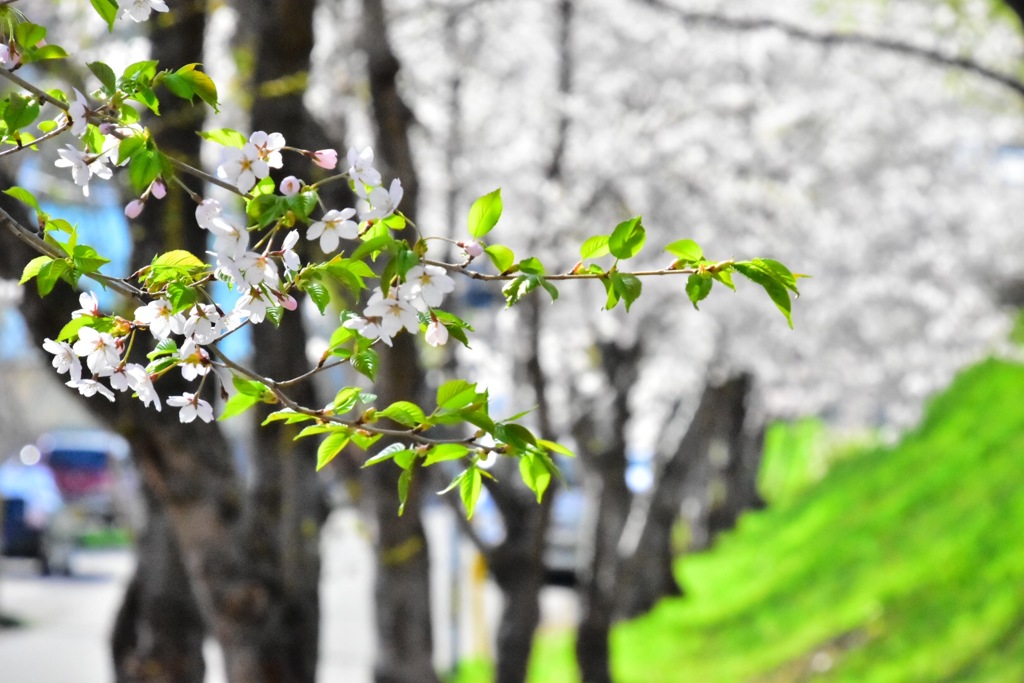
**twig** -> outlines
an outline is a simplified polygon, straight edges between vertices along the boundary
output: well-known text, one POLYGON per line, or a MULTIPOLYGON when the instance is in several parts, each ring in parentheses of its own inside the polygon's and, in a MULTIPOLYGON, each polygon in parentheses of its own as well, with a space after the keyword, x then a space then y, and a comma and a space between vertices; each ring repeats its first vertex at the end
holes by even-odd
POLYGON ((958 69, 984 78, 1011 90, 1019 96, 1024 97, 1024 82, 1013 76, 988 67, 970 58, 949 55, 937 50, 895 40, 853 32, 847 33, 813 31, 784 21, 765 17, 739 17, 682 9, 662 0, 638 0, 644 4, 670 13, 687 22, 704 25, 712 29, 749 32, 767 30, 778 30, 795 39, 825 45, 850 45, 868 47, 919 58, 937 64, 958 69))

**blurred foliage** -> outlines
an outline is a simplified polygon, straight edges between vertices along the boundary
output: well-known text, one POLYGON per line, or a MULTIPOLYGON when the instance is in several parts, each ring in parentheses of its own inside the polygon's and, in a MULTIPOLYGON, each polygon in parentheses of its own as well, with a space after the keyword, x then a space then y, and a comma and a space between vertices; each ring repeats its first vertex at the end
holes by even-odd
MULTIPOLYGON (((617 682, 641 683, 762 681, 776 683, 813 679, 823 681, 1024 681, 1024 559, 1024 470, 1019 459, 1024 450, 1024 367, 991 359, 963 373, 932 403, 921 426, 892 448, 871 448, 836 464, 820 483, 745 519, 710 552, 684 558, 679 567, 688 596, 663 602, 647 617, 618 626, 613 636, 613 664, 617 682)), ((533 661, 531 681, 573 681, 572 635, 541 635, 533 661)), ((785 437, 804 449, 818 428, 802 424, 785 437)), ((459 681, 489 680, 477 662, 459 681)))

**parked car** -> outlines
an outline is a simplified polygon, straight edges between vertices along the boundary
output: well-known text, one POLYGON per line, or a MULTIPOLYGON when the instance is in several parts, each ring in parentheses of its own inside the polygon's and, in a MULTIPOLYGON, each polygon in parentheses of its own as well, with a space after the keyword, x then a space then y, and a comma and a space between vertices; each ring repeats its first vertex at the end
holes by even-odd
POLYGON ((89 537, 119 529, 137 528, 141 511, 136 477, 131 467, 127 442, 117 434, 102 430, 68 430, 46 433, 0 467, 0 497, 4 497, 3 553, 10 556, 33 557, 39 560, 44 573, 70 574, 73 551, 89 537))

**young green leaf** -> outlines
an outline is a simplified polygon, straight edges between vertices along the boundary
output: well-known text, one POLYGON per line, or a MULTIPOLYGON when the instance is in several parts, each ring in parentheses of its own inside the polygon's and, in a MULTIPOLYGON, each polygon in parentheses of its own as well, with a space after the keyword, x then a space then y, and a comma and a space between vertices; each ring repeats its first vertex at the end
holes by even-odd
POLYGON ((609 244, 610 236, 606 235, 597 235, 589 238, 580 246, 580 255, 581 261, 602 257, 610 253, 609 244))
POLYGON ((261 401, 258 397, 241 393, 236 393, 228 399, 221 414, 217 419, 222 421, 242 413, 246 411, 261 401))
POLYGON ((375 379, 377 370, 379 365, 379 358, 377 353, 372 349, 366 349, 366 350, 352 356, 350 361, 353 368, 371 380, 375 379))
POLYGON ((537 502, 541 502, 544 493, 547 489, 552 479, 552 473, 547 460, 541 453, 526 452, 520 459, 519 464, 520 473, 524 483, 535 493, 537 502))
POLYGON ((469 451, 468 447, 462 444, 449 443, 435 446, 430 449, 424 462, 424 466, 429 466, 439 462, 454 460, 466 456, 469 451))
POLYGON ((467 519, 471 519, 474 513, 482 488, 482 478, 481 471, 476 467, 472 467, 467 470, 459 483, 459 488, 460 496, 467 512, 467 519))
POLYGON ((33 278, 37 276, 41 268, 46 264, 53 260, 53 258, 48 256, 39 256, 28 262, 23 270, 19 285, 24 284, 33 278))
POLYGON ((677 258, 680 263, 686 264, 699 262, 703 257, 703 252, 700 246, 694 241, 690 239, 682 239, 665 246, 665 250, 677 258))
POLYGON ((515 256, 513 250, 503 245, 491 245, 483 249, 496 269, 500 273, 504 273, 510 269, 515 261, 515 256))
POLYGON ((93 7, 99 15, 108 25, 108 29, 112 31, 117 16, 118 8, 116 0, 90 0, 93 7))
POLYGON ((420 425, 425 421, 426 417, 421 408, 415 404, 407 401, 400 401, 393 403, 383 410, 379 411, 378 415, 392 420, 395 422, 407 427, 414 428, 420 425))
POLYGON ((247 138, 241 133, 234 129, 223 128, 200 132, 199 135, 205 139, 223 146, 241 148, 248 142, 247 138))
POLYGON ((318 447, 316 471, 319 471, 335 458, 350 441, 351 435, 347 428, 330 434, 318 447))
POLYGON ((38 201, 32 193, 22 187, 16 186, 12 186, 12 187, 4 191, 4 193, 27 204, 34 209, 37 215, 41 215, 44 213, 40 207, 38 201))
POLYGON ((610 253, 618 259, 624 260, 636 256, 642 248, 646 239, 646 233, 641 221, 641 217, 638 216, 623 222, 617 226, 609 238, 608 246, 610 253))
POLYGON ((697 304, 708 296, 713 286, 713 280, 709 275, 702 273, 694 273, 689 276, 686 285, 686 293, 696 309, 700 309, 697 304))
POLYGON ((468 232, 475 239, 479 239, 488 233, 497 223, 501 215, 503 207, 499 188, 479 198, 473 203, 468 216, 468 232))
POLYGON ((448 381, 440 386, 437 391, 436 401, 439 408, 451 411, 458 410, 471 404, 477 396, 476 385, 460 379, 448 381))
POLYGON ((97 61, 85 64, 96 77, 102 85, 106 95, 111 96, 115 93, 117 84, 117 79, 115 74, 111 67, 102 62, 97 61))

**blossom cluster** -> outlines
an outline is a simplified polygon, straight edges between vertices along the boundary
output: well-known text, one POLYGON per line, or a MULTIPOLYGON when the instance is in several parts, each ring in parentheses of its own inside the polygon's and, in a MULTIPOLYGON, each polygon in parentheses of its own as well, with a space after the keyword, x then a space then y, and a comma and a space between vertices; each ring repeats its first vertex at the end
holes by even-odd
MULTIPOLYGON (((144 288, 154 299, 136 308, 131 320, 103 314, 93 293, 82 293, 76 317, 85 317, 87 323, 78 328, 73 342, 46 339, 42 347, 53 355, 53 367, 69 376, 67 384, 88 396, 99 394, 114 401, 114 391, 133 391, 144 404, 162 407, 153 383, 175 367, 186 381, 200 381, 199 390, 166 398, 167 405, 179 408, 180 421, 213 420, 212 406, 199 396, 203 381, 217 365, 209 346, 243 324, 264 323, 271 309, 295 310, 298 304, 292 293, 302 272, 311 264, 304 264, 297 250, 302 228, 280 219, 263 232, 239 220, 218 199, 197 197, 195 220, 208 234, 213 266, 199 265, 238 294, 233 306, 226 308, 213 302, 196 301, 185 307, 174 303, 168 287, 147 287, 147 268, 139 272, 144 288), (146 329, 159 344, 147 367, 127 360, 137 331, 146 329)), ((343 326, 374 345, 378 341, 388 345, 403 329, 416 335, 425 321, 425 342, 436 347, 447 342, 450 332, 434 311, 456 286, 444 267, 421 262, 371 292, 361 314, 345 313, 343 326)), ((347 180, 358 198, 357 208, 325 209, 318 219, 306 218, 305 239, 316 242, 327 257, 337 253, 345 240, 357 240, 366 230, 396 214, 404 192, 397 178, 385 188, 370 148, 347 151, 348 169, 338 176, 347 180)), ((282 152, 298 152, 327 171, 338 166, 338 152, 328 149, 312 151, 289 148, 282 134, 256 131, 239 147, 226 147, 216 175, 245 195, 283 165, 282 152)), ((61 150, 56 166, 70 168, 74 180, 87 196, 91 178, 110 179, 119 139, 114 138, 109 149, 97 155, 68 146, 61 150)), ((131 218, 137 217, 149 198, 162 199, 168 189, 163 178, 158 176, 124 211, 131 218)), ((76 91, 76 99, 69 108, 73 131, 82 135, 90 111, 86 98, 76 91)), ((277 185, 282 198, 308 193, 316 197, 316 189, 289 175, 277 185)), ((188 286, 201 287, 199 280, 188 286)))

